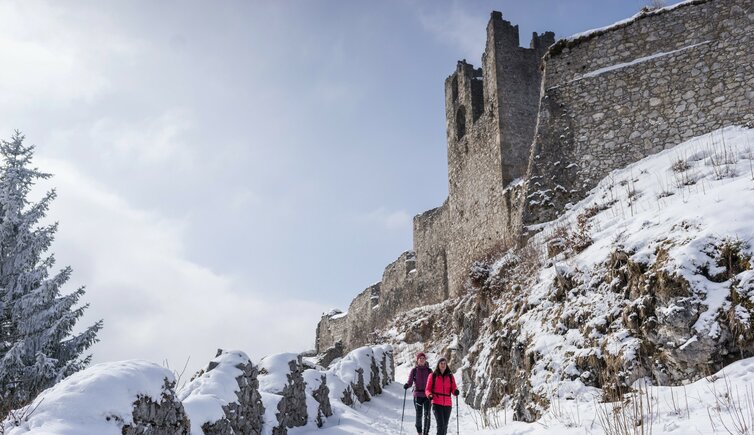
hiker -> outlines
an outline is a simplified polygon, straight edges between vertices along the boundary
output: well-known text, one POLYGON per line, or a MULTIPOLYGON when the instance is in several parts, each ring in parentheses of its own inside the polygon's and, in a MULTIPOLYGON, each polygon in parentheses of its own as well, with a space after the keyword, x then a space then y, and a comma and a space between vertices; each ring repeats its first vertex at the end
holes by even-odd
POLYGON ((437 367, 427 380, 426 395, 432 402, 433 406, 433 411, 437 426, 437 435, 446 435, 449 421, 452 409, 452 395, 458 396, 459 392, 452 372, 448 366, 445 358, 441 358, 438 362, 437 367))
POLYGON ((411 371, 409 375, 408 382, 404 384, 404 390, 414 386, 413 395, 413 401, 416 413, 416 420, 415 425, 418 435, 428 435, 430 427, 430 410, 431 404, 425 393, 428 378, 432 371, 429 365, 426 361, 426 354, 420 351, 416 356, 416 365, 411 371))

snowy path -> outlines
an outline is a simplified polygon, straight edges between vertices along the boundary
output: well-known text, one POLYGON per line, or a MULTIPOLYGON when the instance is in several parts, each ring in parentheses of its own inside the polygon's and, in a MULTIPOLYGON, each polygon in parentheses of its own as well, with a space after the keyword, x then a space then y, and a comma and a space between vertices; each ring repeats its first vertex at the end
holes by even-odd
MULTIPOLYGON (((375 397, 369 402, 357 404, 354 409, 333 400, 333 407, 334 415, 328 419, 326 425, 321 429, 293 429, 288 432, 292 435, 376 434, 400 434, 401 422, 401 412, 404 394, 402 384, 407 378, 411 367, 398 365, 396 369, 396 381, 386 387, 381 395, 375 397)), ((473 411, 461 401, 460 408, 460 434, 500 434, 502 431, 478 430, 474 421, 473 411)), ((406 396, 406 403, 402 434, 411 435, 415 433, 414 423, 415 419, 415 413, 412 403, 411 389, 406 396)), ((456 434, 456 411, 455 404, 450 422, 448 434, 456 434)), ((431 434, 435 433, 434 421, 432 421, 431 434)), ((460 376, 456 374, 456 378, 460 380, 460 376)), ((521 431, 516 433, 525 433, 528 431, 521 431)))
MULTIPOLYGON (((643 412, 649 411, 650 419, 644 421, 647 433, 674 435, 703 434, 750 433, 754 423, 754 357, 733 363, 714 375, 684 386, 672 387, 654 387, 639 396, 652 405, 643 412), (742 425, 746 427, 746 431, 735 430, 742 425)), ((537 435, 552 434, 563 435, 604 434, 605 416, 611 415, 600 409, 609 409, 611 404, 598 403, 594 398, 583 397, 579 400, 555 401, 551 409, 536 423, 512 422, 511 409, 507 409, 507 421, 501 412, 498 417, 497 429, 481 429, 477 425, 481 415, 461 402, 460 409, 460 433, 466 435, 472 434, 487 435, 537 435)), ((334 414, 322 429, 301 428, 290 430, 291 435, 375 434, 399 435, 403 392, 402 383, 407 377, 410 367, 396 366, 397 381, 386 387, 382 395, 375 397, 369 402, 350 408, 337 401, 333 401, 334 414)), ((414 412, 409 392, 406 402, 406 410, 402 434, 414 435, 414 412)), ((456 434, 456 414, 454 408, 450 423, 448 435, 456 434)), ((435 434, 434 421, 430 433, 435 434)))

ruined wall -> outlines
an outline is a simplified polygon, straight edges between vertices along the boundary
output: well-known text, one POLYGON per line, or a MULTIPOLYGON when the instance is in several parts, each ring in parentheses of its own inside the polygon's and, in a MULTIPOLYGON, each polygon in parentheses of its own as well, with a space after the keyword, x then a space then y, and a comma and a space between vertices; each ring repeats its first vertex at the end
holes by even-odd
POLYGON ((448 225, 448 206, 446 201, 442 206, 425 212, 413 218, 413 240, 416 257, 416 268, 421 290, 424 298, 433 303, 446 299, 449 295, 447 261, 448 225))
POLYGON ((529 48, 520 48, 518 29, 494 11, 487 28, 487 43, 480 70, 462 60, 445 83, 449 197, 443 205, 414 218, 415 273, 394 262, 384 276, 382 293, 371 306, 354 302, 359 310, 350 310, 345 328, 346 348, 367 343, 372 328, 399 312, 463 294, 470 264, 504 243, 518 241, 525 226, 553 219, 612 171, 684 140, 727 125, 754 122, 754 3, 750 0, 693 0, 673 7, 645 12, 613 26, 554 43, 553 33, 534 34, 529 48))
POLYGON ((571 40, 558 41, 547 53, 538 127, 529 168, 530 174, 524 222, 530 224, 554 219, 568 204, 576 202, 601 179, 611 171, 685 140, 730 124, 743 124, 754 119, 754 3, 750 0, 697 0, 666 10, 645 13, 632 21, 571 40))
POLYGON ((495 86, 486 86, 486 98, 492 105, 491 109, 496 115, 502 161, 501 177, 504 185, 524 176, 530 155, 530 147, 535 132, 540 94, 541 76, 540 65, 547 48, 555 42, 554 32, 546 32, 540 35, 533 33, 529 48, 522 48, 520 44, 518 27, 503 19, 501 12, 492 12, 487 28, 487 38, 485 52, 483 59, 484 80, 495 86))
POLYGON ((336 342, 341 341, 347 336, 348 323, 347 314, 336 310, 336 311, 324 314, 317 326, 315 344, 315 350, 318 354, 323 352, 330 348, 334 347, 336 342))
POLYGON ((426 302, 418 290, 418 284, 416 266, 416 257, 414 251, 407 251, 385 268, 382 278, 380 296, 378 300, 378 306, 374 309, 375 321, 379 325, 384 325, 398 313, 403 312, 411 308, 425 304, 426 302))
POLYGON ((504 188, 525 173, 535 128, 541 78, 539 64, 547 46, 554 42, 554 35, 550 32, 540 35, 534 34, 529 48, 520 48, 518 27, 502 19, 500 12, 493 12, 487 28, 487 43, 483 60, 484 69, 475 69, 464 61, 459 62, 455 72, 445 82, 448 155, 449 200, 448 205, 447 261, 450 296, 456 296, 462 293, 470 264, 491 251, 505 241, 515 240, 519 231, 510 224, 519 220, 511 214, 510 197, 504 188))
POLYGON ((397 314, 418 307, 433 304, 461 294, 472 262, 488 254, 505 240, 515 239, 519 235, 522 183, 510 184, 525 174, 536 122, 541 76, 539 64, 547 46, 554 42, 554 35, 550 32, 540 35, 534 34, 529 48, 520 48, 518 27, 504 20, 499 12, 493 12, 487 28, 487 44, 483 60, 484 69, 476 68, 464 61, 458 62, 456 70, 445 82, 448 158, 449 197, 442 206, 423 213, 414 218, 414 252, 404 254, 387 267, 376 293, 369 290, 359 295, 352 303, 344 320, 342 316, 323 316, 317 331, 316 348, 320 354, 340 340, 347 350, 369 343, 374 327, 384 325, 397 314))
POLYGON ((347 319, 347 329, 344 344, 347 350, 357 347, 367 340, 370 335, 375 329, 375 321, 376 317, 374 307, 378 305, 381 284, 377 283, 369 287, 359 294, 351 303, 348 310, 347 319))

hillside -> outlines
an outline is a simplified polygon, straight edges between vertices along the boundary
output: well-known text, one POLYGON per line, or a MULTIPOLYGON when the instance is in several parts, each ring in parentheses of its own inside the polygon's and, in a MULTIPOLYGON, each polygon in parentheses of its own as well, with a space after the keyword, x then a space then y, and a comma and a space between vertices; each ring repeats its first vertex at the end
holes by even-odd
POLYGON ((685 142, 612 173, 557 220, 528 228, 535 233, 522 248, 502 249, 484 261, 475 262, 469 273, 466 296, 445 303, 413 310, 398 318, 382 338, 408 348, 427 347, 462 365, 467 401, 480 409, 509 405, 517 419, 531 421, 540 418, 554 400, 569 400, 597 390, 607 399, 617 398, 639 379, 655 385, 677 385, 702 378, 730 363, 753 354, 752 318, 754 282, 752 243, 754 239, 754 130, 731 126, 685 142))

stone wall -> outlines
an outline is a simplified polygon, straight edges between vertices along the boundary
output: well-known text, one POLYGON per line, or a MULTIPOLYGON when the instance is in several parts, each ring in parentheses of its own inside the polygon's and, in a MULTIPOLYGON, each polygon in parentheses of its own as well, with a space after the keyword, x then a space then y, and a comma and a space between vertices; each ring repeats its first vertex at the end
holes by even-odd
POLYGON ((375 316, 375 322, 379 325, 383 325, 397 314, 410 308, 424 304, 426 300, 422 299, 422 293, 418 291, 418 286, 416 266, 416 256, 414 251, 407 251, 386 267, 383 273, 377 307, 372 309, 375 316))
POLYGON ((505 240, 517 238, 518 230, 513 228, 504 187, 525 174, 536 122, 541 76, 539 65, 547 47, 554 42, 554 33, 533 34, 529 49, 520 47, 518 27, 503 19, 499 12, 493 12, 487 28, 487 40, 482 69, 475 69, 464 61, 459 62, 455 73, 445 81, 449 193, 447 220, 447 261, 450 296, 457 296, 462 293, 469 266, 473 261, 488 254, 505 240))
POLYGON ((337 342, 342 342, 347 335, 348 320, 347 315, 339 310, 333 310, 330 312, 322 315, 321 319, 317 326, 315 345, 315 351, 319 354, 324 352, 329 349, 334 347, 337 342))
POLYGON ((547 53, 538 128, 531 157, 525 224, 538 223, 553 219, 570 203, 576 202, 609 172, 688 139, 728 125, 745 123, 754 119, 754 3, 749 0, 696 0, 668 10, 648 11, 629 22, 571 40, 558 41, 547 53))
POLYGON ((446 201, 442 206, 425 212, 414 217, 413 222, 413 240, 416 257, 416 264, 417 274, 421 284, 421 288, 425 298, 433 302, 445 299, 449 296, 447 262, 448 226, 448 206, 446 201))
POLYGON ((374 329, 401 312, 464 294, 470 263, 504 247, 519 243, 530 225, 552 220, 612 171, 684 140, 727 125, 754 122, 754 3, 750 0, 693 0, 670 8, 645 10, 630 20, 555 43, 553 33, 533 34, 529 49, 520 47, 518 27, 504 20, 499 12, 493 12, 489 20, 485 53, 479 70, 462 60, 445 82, 449 196, 442 206, 414 217, 415 273, 408 273, 403 257, 388 267, 376 299, 365 300, 363 292, 351 305, 347 321, 324 318, 317 331, 317 348, 320 352, 340 339, 348 350, 370 342, 374 329))

